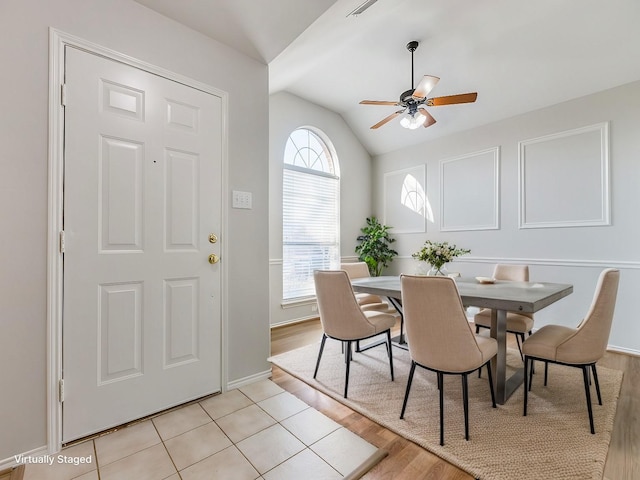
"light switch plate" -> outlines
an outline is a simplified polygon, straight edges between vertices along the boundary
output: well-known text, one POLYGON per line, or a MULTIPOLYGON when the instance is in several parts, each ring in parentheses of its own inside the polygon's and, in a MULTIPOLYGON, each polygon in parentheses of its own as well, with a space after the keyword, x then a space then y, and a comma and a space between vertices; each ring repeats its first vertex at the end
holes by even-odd
POLYGON ((236 191, 232 191, 232 208, 243 209, 252 209, 252 193, 250 192, 236 191))

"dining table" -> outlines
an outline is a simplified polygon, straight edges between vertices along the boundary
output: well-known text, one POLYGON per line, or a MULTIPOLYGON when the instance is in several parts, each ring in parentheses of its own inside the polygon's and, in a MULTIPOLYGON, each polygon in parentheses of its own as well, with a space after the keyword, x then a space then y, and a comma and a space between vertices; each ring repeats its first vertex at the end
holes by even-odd
MULTIPOLYGON (((506 312, 534 313, 573 293, 573 285, 567 284, 540 282, 521 282, 497 280, 486 283, 482 283, 474 278, 458 277, 455 281, 464 307, 476 307, 491 309, 491 321, 490 336, 496 339, 498 346, 498 353, 490 362, 495 382, 494 388, 497 402, 502 405, 524 381, 524 367, 517 368, 515 372, 507 378, 506 312)), ((406 349, 408 345, 404 330, 404 319, 402 311, 402 300, 400 276, 379 276, 353 279, 351 283, 354 291, 386 297, 400 315, 400 334, 392 340, 395 346, 406 349)))

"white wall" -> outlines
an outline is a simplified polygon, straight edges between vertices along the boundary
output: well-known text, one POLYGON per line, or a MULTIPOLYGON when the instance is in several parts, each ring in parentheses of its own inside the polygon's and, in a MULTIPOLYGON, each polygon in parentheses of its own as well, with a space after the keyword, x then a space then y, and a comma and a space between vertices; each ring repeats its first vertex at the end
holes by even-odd
MULTIPOLYGON (((536 328, 550 322, 576 326, 588 309, 599 272, 607 266, 621 268, 621 281, 610 343, 611 347, 640 354, 640 322, 638 318, 636 301, 640 287, 640 223, 637 210, 640 203, 640 82, 630 84, 429 142, 374 158, 374 188, 375 210, 381 217, 384 209, 383 186, 385 173, 426 163, 426 192, 434 213, 434 222, 428 222, 427 233, 399 234, 395 245, 401 256, 392 266, 390 273, 414 272, 416 265, 411 256, 426 239, 456 243, 459 247, 470 248, 472 253, 449 265, 449 269, 469 276, 490 275, 497 261, 520 262, 531 264, 531 279, 573 284, 575 293, 536 314, 536 328), (519 229, 518 142, 608 121, 610 130, 611 226, 519 229), (440 232, 440 161, 454 158, 500 146, 500 228, 496 230, 440 232)), ((574 191, 569 188, 555 201, 570 202, 577 198, 585 199, 585 193, 577 191, 574 184, 574 191)), ((487 185, 471 182, 466 187, 485 200, 487 185)), ((550 183, 556 178, 552 168, 548 173, 550 183)))
POLYGON ((280 92, 270 96, 269 105, 270 142, 269 149, 269 236, 271 319, 271 325, 281 324, 298 319, 317 317, 317 312, 312 311, 312 304, 283 308, 282 303, 282 168, 285 145, 290 133, 297 128, 305 126, 318 128, 331 140, 336 151, 340 168, 340 231, 341 253, 342 258, 356 257, 355 248, 361 227, 365 225, 365 218, 371 215, 371 159, 340 115, 288 93, 280 92))
POLYGON ((47 442, 46 382, 47 316, 47 245, 48 53, 49 26, 229 92, 228 188, 253 192, 253 210, 228 210, 228 232, 222 232, 221 241, 227 243, 226 267, 229 280, 223 288, 227 296, 228 328, 225 334, 228 342, 227 379, 232 383, 269 371, 268 270, 268 247, 263 240, 268 229, 268 70, 266 66, 157 14, 130 0, 1 0, 0 5, 0 28, 3 38, 0 48, 0 88, 3 94, 0 134, 2 153, 0 159, 0 218, 4 227, 0 249, 0 405, 0 462, 16 454, 43 447, 47 442))

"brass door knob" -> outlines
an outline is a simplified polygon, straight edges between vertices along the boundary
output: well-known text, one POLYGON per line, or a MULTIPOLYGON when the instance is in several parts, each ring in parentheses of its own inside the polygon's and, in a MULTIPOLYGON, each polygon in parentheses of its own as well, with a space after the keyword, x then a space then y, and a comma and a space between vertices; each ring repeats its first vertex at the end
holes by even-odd
POLYGON ((218 237, 215 234, 211 233, 208 238, 208 239, 210 243, 214 244, 218 241, 218 237))
POLYGON ((219 262, 219 258, 218 255, 214 254, 210 254, 212 255, 209 255, 208 260, 210 264, 215 264, 219 262))

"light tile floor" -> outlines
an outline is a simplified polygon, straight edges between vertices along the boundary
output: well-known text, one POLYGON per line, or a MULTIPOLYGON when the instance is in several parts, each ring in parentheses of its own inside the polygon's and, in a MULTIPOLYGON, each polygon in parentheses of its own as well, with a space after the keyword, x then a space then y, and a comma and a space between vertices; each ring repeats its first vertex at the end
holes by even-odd
POLYGON ((23 480, 207 480, 211 479, 320 480, 341 479, 376 452, 377 448, 304 403, 269 380, 265 380, 173 410, 161 415, 64 449, 57 455, 52 456, 52 464, 27 464, 23 480), (90 459, 90 463, 80 463, 80 459, 90 459))

